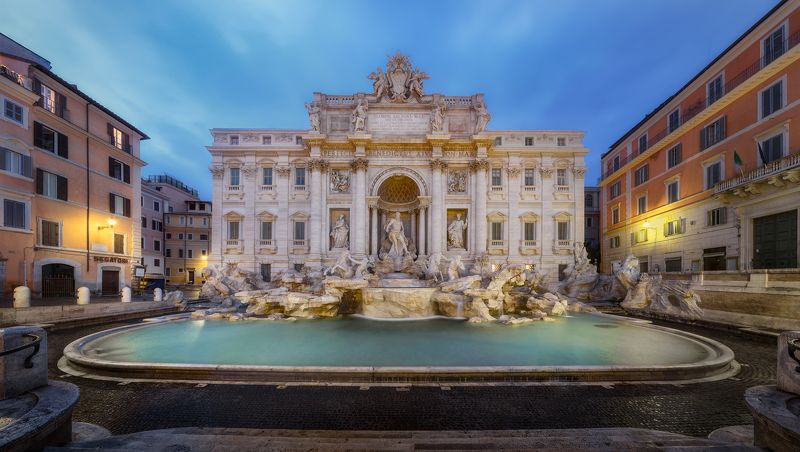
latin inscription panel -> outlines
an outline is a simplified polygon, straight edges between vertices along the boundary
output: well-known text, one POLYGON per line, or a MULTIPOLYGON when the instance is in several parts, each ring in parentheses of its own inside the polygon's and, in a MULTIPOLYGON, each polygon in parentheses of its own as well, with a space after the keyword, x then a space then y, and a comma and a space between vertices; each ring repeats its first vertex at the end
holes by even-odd
POLYGON ((427 134, 430 129, 430 114, 426 112, 370 112, 368 116, 367 127, 369 132, 383 134, 427 134))

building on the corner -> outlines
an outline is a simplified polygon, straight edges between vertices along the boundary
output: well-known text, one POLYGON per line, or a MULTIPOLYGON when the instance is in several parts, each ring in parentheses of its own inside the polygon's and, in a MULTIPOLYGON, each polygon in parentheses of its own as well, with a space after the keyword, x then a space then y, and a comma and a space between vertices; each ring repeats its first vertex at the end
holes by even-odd
POLYGON ((584 244, 586 248, 589 259, 600 268, 601 264, 601 195, 599 187, 584 187, 584 216, 585 220, 584 233, 584 244))
POLYGON ((212 228, 212 203, 205 201, 190 201, 186 200, 183 206, 179 206, 165 215, 166 227, 166 274, 168 284, 177 285, 199 285, 205 281, 201 271, 208 265, 212 228))
POLYGON ((602 158, 603 222, 603 270, 608 271, 628 253, 636 255, 644 272, 683 272, 798 268, 798 211, 800 205, 800 122, 798 118, 800 96, 800 2, 793 0, 781 2, 704 68, 695 77, 614 143, 602 158))
POLYGON ((485 130, 489 117, 482 94, 459 96, 424 93, 423 81, 429 76, 412 68, 407 57, 399 53, 389 59, 386 70, 371 74, 373 92, 342 95, 315 93, 308 107, 311 129, 213 129, 211 145, 214 207, 210 262, 236 262, 241 267, 269 277, 281 270, 332 264, 345 250, 356 256, 380 256, 387 247, 385 228, 389 219, 400 215, 411 251, 420 257, 439 252, 450 258, 459 254, 467 264, 486 254, 493 264, 520 263, 538 266, 554 280, 572 259, 574 243, 584 240, 584 157, 583 132, 539 130, 485 130))
POLYGON ((141 226, 142 234, 141 241, 142 259, 141 263, 144 267, 145 279, 144 287, 151 289, 158 287, 165 289, 165 239, 164 216, 171 204, 167 193, 163 193, 161 188, 155 184, 151 184, 147 178, 141 178, 141 226))
POLYGON ((74 296, 77 287, 84 286, 99 294, 117 294, 121 287, 131 284, 135 268, 140 260, 140 171, 144 163, 140 158, 140 141, 148 138, 144 133, 53 72, 48 61, 0 33, 0 171, 0 287, 7 294, 16 286, 28 285, 35 296, 74 296))
MULTIPOLYGON (((148 176, 143 182, 143 186, 158 193, 166 200, 161 207, 161 222, 154 225, 163 227, 152 232, 164 235, 160 245, 163 258, 162 272, 165 283, 169 285, 188 285, 203 284, 202 269, 207 266, 211 235, 211 202, 200 200, 197 189, 189 186, 177 178, 166 174, 148 176)), ((152 219, 148 219, 153 226, 152 219)))

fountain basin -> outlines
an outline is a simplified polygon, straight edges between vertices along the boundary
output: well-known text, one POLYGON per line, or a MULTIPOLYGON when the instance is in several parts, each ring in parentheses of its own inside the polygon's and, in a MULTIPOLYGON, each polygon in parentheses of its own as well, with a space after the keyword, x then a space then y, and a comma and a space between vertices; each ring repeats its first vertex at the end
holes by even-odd
POLYGON ((111 329, 78 339, 65 348, 62 369, 68 372, 119 377, 175 380, 348 382, 543 381, 619 381, 686 380, 729 377, 737 368, 732 351, 718 342, 695 335, 638 321, 631 321, 599 315, 580 315, 516 328, 494 324, 475 324, 447 319, 401 322, 382 322, 353 318, 285 322, 260 320, 239 321, 162 318, 140 324, 111 329))

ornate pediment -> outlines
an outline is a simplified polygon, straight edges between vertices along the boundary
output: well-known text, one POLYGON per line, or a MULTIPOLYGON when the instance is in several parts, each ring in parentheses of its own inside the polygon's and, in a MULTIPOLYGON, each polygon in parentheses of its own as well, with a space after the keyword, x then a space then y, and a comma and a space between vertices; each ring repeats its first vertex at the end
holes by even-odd
POLYGON ((412 67, 409 57, 403 54, 398 51, 395 55, 389 57, 386 66, 385 73, 379 66, 376 71, 369 74, 368 78, 373 81, 373 93, 376 97, 379 103, 384 97, 392 102, 403 103, 415 98, 419 101, 424 95, 424 80, 429 78, 428 74, 412 67))

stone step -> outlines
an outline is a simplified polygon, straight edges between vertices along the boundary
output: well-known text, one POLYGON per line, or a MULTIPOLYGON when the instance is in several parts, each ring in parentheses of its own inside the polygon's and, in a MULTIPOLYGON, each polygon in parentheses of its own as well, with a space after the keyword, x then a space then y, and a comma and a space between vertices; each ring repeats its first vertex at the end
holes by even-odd
POLYGON ((665 432, 631 428, 485 431, 360 431, 277 430, 202 428, 186 428, 142 432, 46 449, 50 451, 79 451, 99 449, 117 451, 152 450, 189 450, 194 451, 233 450, 241 451, 273 449, 288 450, 390 450, 402 451, 413 450, 552 450, 556 451, 577 450, 755 450, 740 444, 729 444, 665 432))

